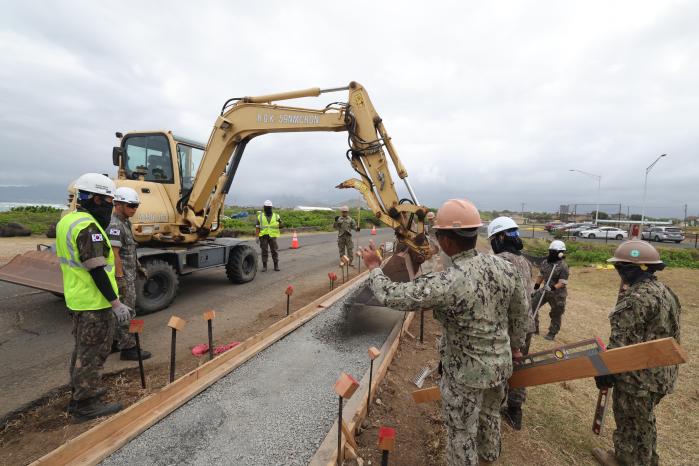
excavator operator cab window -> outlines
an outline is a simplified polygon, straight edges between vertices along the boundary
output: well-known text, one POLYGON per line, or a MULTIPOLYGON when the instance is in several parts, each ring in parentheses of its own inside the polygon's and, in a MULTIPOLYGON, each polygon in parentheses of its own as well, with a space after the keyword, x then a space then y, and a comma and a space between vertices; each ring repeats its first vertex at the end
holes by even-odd
POLYGON ((197 171, 204 154, 204 150, 199 148, 194 147, 179 143, 177 147, 178 156, 179 160, 180 178, 182 184, 181 189, 182 193, 189 192, 192 188, 197 171))
POLYGON ((168 139, 163 134, 157 134, 153 135, 136 135, 127 137, 123 143, 125 158, 124 167, 125 165, 126 176, 130 179, 139 179, 139 176, 143 175, 145 181, 164 183, 173 183, 174 181, 172 160, 170 152, 168 139))

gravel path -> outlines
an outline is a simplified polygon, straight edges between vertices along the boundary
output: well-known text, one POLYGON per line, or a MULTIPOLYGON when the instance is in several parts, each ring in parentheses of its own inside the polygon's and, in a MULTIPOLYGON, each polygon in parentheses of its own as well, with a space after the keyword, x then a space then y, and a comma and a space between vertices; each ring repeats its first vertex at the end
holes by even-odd
POLYGON ((381 347, 396 322, 403 318, 404 314, 386 309, 352 305, 356 292, 340 301, 288 336, 262 352, 152 427, 104 461, 105 466, 130 464, 151 465, 191 464, 196 465, 306 465, 337 417, 337 398, 332 387, 340 372, 344 371, 359 379, 368 369, 367 347, 373 346, 381 347))

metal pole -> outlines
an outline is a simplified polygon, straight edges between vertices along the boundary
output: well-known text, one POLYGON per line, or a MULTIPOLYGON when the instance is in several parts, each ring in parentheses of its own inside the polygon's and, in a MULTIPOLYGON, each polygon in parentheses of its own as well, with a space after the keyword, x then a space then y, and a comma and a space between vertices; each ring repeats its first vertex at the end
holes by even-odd
POLYGON ((369 417, 371 400, 371 388, 373 372, 373 365, 374 359, 370 360, 370 375, 368 388, 367 409, 367 418, 369 417))
POLYGON ((644 190, 643 201, 642 212, 641 227, 641 231, 643 228, 645 217, 646 200, 647 192, 647 183, 648 175, 651 170, 654 166, 661 158, 666 156, 668 154, 662 154, 650 165, 646 169, 645 177, 644 182, 644 190))
POLYGON ((213 335, 212 320, 207 320, 208 333, 209 353, 209 358, 211 361, 214 357, 213 340, 213 335))
POLYGON ((135 333, 135 339, 138 358, 141 383, 142 388, 145 389, 146 387, 143 362, 140 344, 139 333, 135 333))
POLYGON ((342 452, 342 416, 343 400, 342 396, 339 396, 339 400, 338 423, 338 434, 337 447, 338 451, 337 460, 337 464, 340 465, 342 464, 342 458, 341 460, 342 452))
POLYGON ((423 343, 424 325, 424 310, 421 310, 420 313, 420 329, 419 340, 421 344, 423 343))
POLYGON ((176 348, 176 336, 177 330, 174 328, 172 328, 171 349, 170 369, 169 380, 171 384, 174 380, 175 370, 176 348))
POLYGON ((286 311, 286 315, 289 316, 290 310, 290 295, 287 295, 286 311))
POLYGON ((382 450, 382 460, 381 465, 384 466, 388 466, 389 451, 387 450, 382 450))

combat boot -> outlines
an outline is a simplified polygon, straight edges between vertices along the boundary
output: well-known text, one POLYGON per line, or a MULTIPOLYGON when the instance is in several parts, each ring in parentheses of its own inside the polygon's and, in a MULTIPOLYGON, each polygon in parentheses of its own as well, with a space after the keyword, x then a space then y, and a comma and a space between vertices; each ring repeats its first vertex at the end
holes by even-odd
POLYGON ((278 261, 275 261, 274 264, 274 271, 280 271, 278 264, 278 261))
POLYGON ((84 400, 71 401, 68 408, 68 412, 77 422, 83 422, 100 417, 109 415, 117 412, 123 409, 122 404, 118 402, 107 404, 100 402, 98 396, 84 400))
POLYGON ((593 448, 592 453, 593 457, 603 466, 618 466, 618 463, 615 458, 614 451, 608 450, 610 451, 605 451, 600 448, 593 448))
MULTIPOLYGON (((95 393, 92 398, 94 398, 98 399, 105 395, 107 393, 107 389, 103 387, 95 389, 95 393)), ((71 411, 75 409, 77 401, 72 398, 72 392, 71 394, 71 398, 67 407, 67 411, 70 413, 71 411)))
MULTIPOLYGON (((138 352, 136 346, 133 347, 128 349, 121 350, 120 359, 126 361, 138 361, 138 352)), ((141 359, 144 360, 151 358, 151 353, 145 350, 141 350, 141 359)))
POLYGON ((508 406, 502 413, 502 419, 515 430, 517 431, 521 430, 522 426, 522 411, 521 407, 512 407, 508 406))
POLYGON ((267 262, 263 263, 263 267, 261 271, 264 272, 268 271, 267 270, 267 263, 265 263, 267 262))
POLYGON ((548 333, 548 334, 544 336, 544 339, 551 341, 553 341, 555 338, 555 334, 548 333))

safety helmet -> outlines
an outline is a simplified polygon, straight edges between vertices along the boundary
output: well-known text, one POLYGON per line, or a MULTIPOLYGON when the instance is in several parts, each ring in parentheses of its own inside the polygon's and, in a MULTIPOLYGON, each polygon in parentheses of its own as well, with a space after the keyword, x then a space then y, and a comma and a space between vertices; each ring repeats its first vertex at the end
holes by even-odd
POLYGON ((450 199, 443 204, 438 210, 433 228, 438 229, 470 229, 482 226, 482 222, 478 211, 474 204, 465 199, 450 199))
POLYGON ((340 211, 343 212, 349 212, 349 210, 348 206, 344 205, 340 207, 340 211))
POLYGON ((426 219, 430 221, 433 221, 436 216, 434 212, 431 211, 426 214, 426 219))
POLYGON ((635 264, 662 264, 663 262, 660 257, 659 252, 650 243, 637 239, 631 239, 620 244, 615 251, 613 257, 607 260, 607 261, 612 263, 623 262, 635 264))
POLYGON ((273 207, 273 204, 271 200, 266 200, 263 205, 265 207, 273 207))
POLYGON ((114 201, 119 202, 130 204, 140 204, 140 200, 135 190, 129 187, 120 187, 116 189, 114 196, 114 201))
POLYGON ((562 251, 566 251, 566 246, 564 242, 560 240, 555 240, 550 243, 548 250, 562 251))
POLYGON ((515 229, 519 227, 511 217, 502 216, 495 219, 489 223, 488 228, 488 237, 491 238, 496 234, 510 229, 515 229))
POLYGON ((102 174, 94 173, 87 173, 82 175, 75 181, 74 185, 76 190, 81 192, 97 194, 112 197, 114 196, 116 189, 115 183, 110 179, 102 174))

